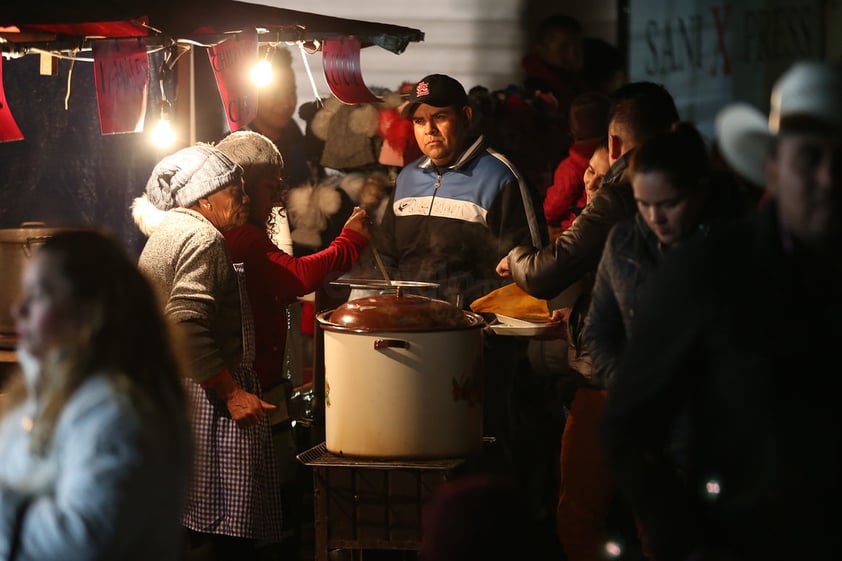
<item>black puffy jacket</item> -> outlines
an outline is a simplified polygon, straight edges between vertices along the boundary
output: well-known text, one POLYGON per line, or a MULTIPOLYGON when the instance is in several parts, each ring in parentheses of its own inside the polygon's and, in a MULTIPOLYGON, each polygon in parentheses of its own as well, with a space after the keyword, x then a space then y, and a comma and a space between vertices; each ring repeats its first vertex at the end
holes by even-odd
POLYGON ((615 162, 606 175, 602 185, 590 202, 570 227, 557 238, 554 243, 539 250, 530 246, 517 246, 507 254, 513 279, 519 287, 535 297, 549 299, 554 297, 588 273, 596 270, 609 232, 616 223, 634 216, 636 209, 632 188, 626 172, 631 151, 615 162))

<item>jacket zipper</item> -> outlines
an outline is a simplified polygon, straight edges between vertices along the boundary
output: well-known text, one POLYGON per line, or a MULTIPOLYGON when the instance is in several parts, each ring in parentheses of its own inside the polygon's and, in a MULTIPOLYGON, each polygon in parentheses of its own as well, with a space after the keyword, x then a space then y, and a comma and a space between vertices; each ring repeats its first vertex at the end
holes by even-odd
POLYGON ((437 191, 441 184, 442 176, 441 172, 437 170, 437 178, 434 185, 434 191, 429 210, 428 211, 428 217, 431 216, 433 205, 436 197, 437 191))

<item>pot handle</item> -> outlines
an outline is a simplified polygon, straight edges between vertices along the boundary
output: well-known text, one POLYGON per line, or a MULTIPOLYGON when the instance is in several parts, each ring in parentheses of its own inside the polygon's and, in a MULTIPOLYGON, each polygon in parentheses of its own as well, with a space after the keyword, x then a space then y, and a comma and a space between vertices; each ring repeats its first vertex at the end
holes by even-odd
POLYGON ((378 350, 388 348, 403 348, 408 349, 410 345, 408 341, 392 339, 378 339, 374 341, 374 349, 378 350))
POLYGON ((34 236, 32 237, 27 237, 26 241, 23 245, 23 250, 26 257, 30 258, 34 252, 34 247, 36 244, 40 245, 47 241, 51 236, 34 236))

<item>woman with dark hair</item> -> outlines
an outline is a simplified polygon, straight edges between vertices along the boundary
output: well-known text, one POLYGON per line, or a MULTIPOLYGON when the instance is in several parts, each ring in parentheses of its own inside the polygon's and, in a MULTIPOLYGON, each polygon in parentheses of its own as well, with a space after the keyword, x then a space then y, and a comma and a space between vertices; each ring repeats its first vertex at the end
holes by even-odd
POLYGON ((604 387, 609 386, 615 370, 617 360, 629 334, 641 286, 656 269, 663 254, 691 238, 706 235, 720 223, 734 217, 745 205, 734 206, 718 183, 713 180, 710 156, 705 141, 692 125, 681 122, 671 131, 657 135, 639 147, 630 160, 632 186, 638 211, 633 220, 616 225, 608 238, 598 270, 588 314, 584 337, 590 351, 597 376, 604 387))
POLYGON ((2 401, 0 430, 0 558, 17 560, 62 559, 75 561, 109 559, 136 560, 180 560, 183 534, 180 523, 190 464, 190 435, 179 365, 170 342, 169 331, 152 287, 125 252, 106 236, 90 230, 62 232, 47 240, 30 259, 23 274, 21 296, 13 310, 19 339, 17 351, 24 376, 15 378, 2 401))
POLYGON ((712 178, 710 158, 705 141, 692 125, 680 122, 670 131, 658 133, 637 148, 630 159, 629 168, 637 211, 633 219, 616 224, 610 232, 600 261, 587 315, 583 337, 592 359, 594 370, 592 386, 578 389, 570 411, 562 440, 561 463, 561 490, 557 513, 558 532, 570 560, 602 558, 601 546, 606 542, 606 524, 615 489, 600 443, 599 429, 608 389, 612 382, 618 361, 628 338, 642 286, 655 272, 664 254, 692 238, 706 235, 719 224, 736 217, 745 206, 735 204, 712 178))
POLYGON ((657 135, 640 147, 631 157, 630 166, 633 190, 638 211, 633 220, 616 225, 608 238, 598 270, 585 331, 585 338, 602 385, 607 387, 614 372, 617 359, 630 330, 636 299, 640 286, 657 266, 662 253, 692 235, 705 232, 709 226, 702 221, 709 193, 709 158, 704 141, 692 125, 680 124, 675 130, 657 135))

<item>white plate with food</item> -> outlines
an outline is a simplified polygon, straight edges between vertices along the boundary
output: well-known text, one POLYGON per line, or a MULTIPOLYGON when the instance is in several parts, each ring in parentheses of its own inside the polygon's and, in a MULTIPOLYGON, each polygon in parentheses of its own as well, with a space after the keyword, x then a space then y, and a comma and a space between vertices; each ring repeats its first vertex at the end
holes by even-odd
POLYGON ((497 335, 512 336, 525 336, 529 337, 534 336, 549 335, 556 331, 561 337, 561 322, 553 321, 541 322, 540 323, 518 319, 500 314, 494 314, 496 321, 489 324, 489 328, 497 335))

